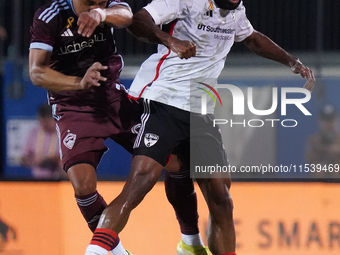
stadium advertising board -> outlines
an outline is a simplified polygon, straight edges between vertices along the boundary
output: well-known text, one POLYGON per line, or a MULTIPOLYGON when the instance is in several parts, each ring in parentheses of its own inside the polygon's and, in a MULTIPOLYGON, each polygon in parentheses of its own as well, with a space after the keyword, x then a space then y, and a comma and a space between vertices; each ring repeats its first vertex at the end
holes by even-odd
MULTIPOLYGON (((288 253, 294 255, 340 254, 340 208, 339 204, 340 188, 339 184, 303 183, 233 183, 231 191, 234 201, 234 214, 237 236, 237 255, 284 255, 288 253)), ((75 202, 71 184, 67 182, 55 183, 1 182, 0 187, 0 217, 1 221, 11 227, 16 233, 8 232, 6 242, 2 238, 0 254, 9 255, 34 255, 38 254, 61 255, 83 254, 91 236, 75 202)), ((133 211, 126 227, 120 235, 123 245, 136 254, 149 254, 151 244, 155 254, 171 255, 175 253, 176 245, 180 238, 179 228, 171 207, 165 198, 164 184, 160 181, 140 205, 133 211)), ((119 193, 123 186, 123 182, 100 182, 98 188, 105 198, 109 200, 119 193)), ((199 221, 202 237, 206 238, 205 234, 208 221, 208 212, 200 192, 197 191, 199 202, 199 221)))

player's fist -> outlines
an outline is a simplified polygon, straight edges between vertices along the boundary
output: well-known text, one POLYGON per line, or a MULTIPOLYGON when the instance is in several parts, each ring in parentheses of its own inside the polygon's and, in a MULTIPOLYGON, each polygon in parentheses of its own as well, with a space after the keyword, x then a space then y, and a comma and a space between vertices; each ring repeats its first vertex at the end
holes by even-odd
POLYGON ((304 86, 304 88, 312 92, 316 82, 313 71, 309 68, 302 64, 302 62, 298 59, 297 59, 295 64, 293 65, 291 65, 291 70, 292 68, 293 73, 299 74, 304 78, 307 80, 304 86))
POLYGON ((96 27, 100 24, 101 20, 101 16, 99 12, 94 10, 89 11, 91 12, 85 12, 81 13, 78 19, 77 25, 79 26, 78 30, 78 34, 80 34, 85 37, 90 37, 93 33, 96 27))
POLYGON ((172 38, 172 39, 169 46, 171 50, 178 54, 179 58, 184 59, 182 58, 187 59, 196 55, 196 46, 194 43, 187 41, 183 41, 176 38, 172 38))

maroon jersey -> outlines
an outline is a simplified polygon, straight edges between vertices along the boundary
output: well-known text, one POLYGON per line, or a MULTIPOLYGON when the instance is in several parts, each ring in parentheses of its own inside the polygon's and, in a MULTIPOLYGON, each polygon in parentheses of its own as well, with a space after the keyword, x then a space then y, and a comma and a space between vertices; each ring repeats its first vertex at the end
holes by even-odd
MULTIPOLYGON (((88 38, 84 37, 77 33, 78 27, 77 22, 78 18, 74 11, 73 7, 72 0, 57 0, 42 7, 36 11, 31 29, 31 40, 30 49, 41 49, 49 51, 52 53, 50 65, 51 68, 66 75, 83 77, 88 69, 94 62, 98 62, 109 67, 107 70, 101 71, 102 76, 107 78, 107 82, 101 82, 101 87, 93 87, 87 90, 77 91, 69 91, 57 92, 49 91, 49 99, 51 104, 62 102, 66 102, 79 105, 94 105, 112 102, 120 96, 123 88, 119 83, 119 75, 123 65, 123 61, 121 56, 117 52, 113 36, 113 28, 102 22, 95 30, 92 36, 88 38)), ((128 5, 117 0, 116 1, 110 0, 107 6, 108 8, 118 4, 128 5)))

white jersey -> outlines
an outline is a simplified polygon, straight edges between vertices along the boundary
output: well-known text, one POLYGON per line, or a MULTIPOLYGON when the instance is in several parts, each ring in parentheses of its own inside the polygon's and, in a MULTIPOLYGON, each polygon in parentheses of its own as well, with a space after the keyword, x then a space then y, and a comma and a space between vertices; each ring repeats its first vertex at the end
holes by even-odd
MULTIPOLYGON (((211 91, 207 85, 214 87, 217 83, 217 79, 223 69, 226 57, 235 41, 240 42, 252 34, 253 28, 246 16, 244 4, 242 2, 236 10, 230 11, 219 9, 212 0, 155 0, 143 8, 150 14, 157 25, 168 24, 172 22, 170 32, 171 35, 181 40, 187 40, 196 44, 196 56, 188 59, 180 59, 178 55, 163 45, 158 45, 158 52, 150 56, 141 66, 133 82, 129 91, 130 97, 135 98, 141 97, 156 101, 188 111, 201 113, 201 97, 203 90, 207 91, 211 91)), ((207 113, 213 113, 214 107, 214 100, 209 96, 207 97, 207 113)))

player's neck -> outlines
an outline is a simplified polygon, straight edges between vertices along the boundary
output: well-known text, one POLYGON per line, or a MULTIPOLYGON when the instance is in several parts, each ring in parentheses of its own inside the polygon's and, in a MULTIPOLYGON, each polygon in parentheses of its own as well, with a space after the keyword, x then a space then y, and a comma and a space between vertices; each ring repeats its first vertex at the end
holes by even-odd
POLYGON ((73 5, 74 11, 78 17, 79 17, 82 11, 81 5, 80 1, 76 0, 71 0, 73 5))

